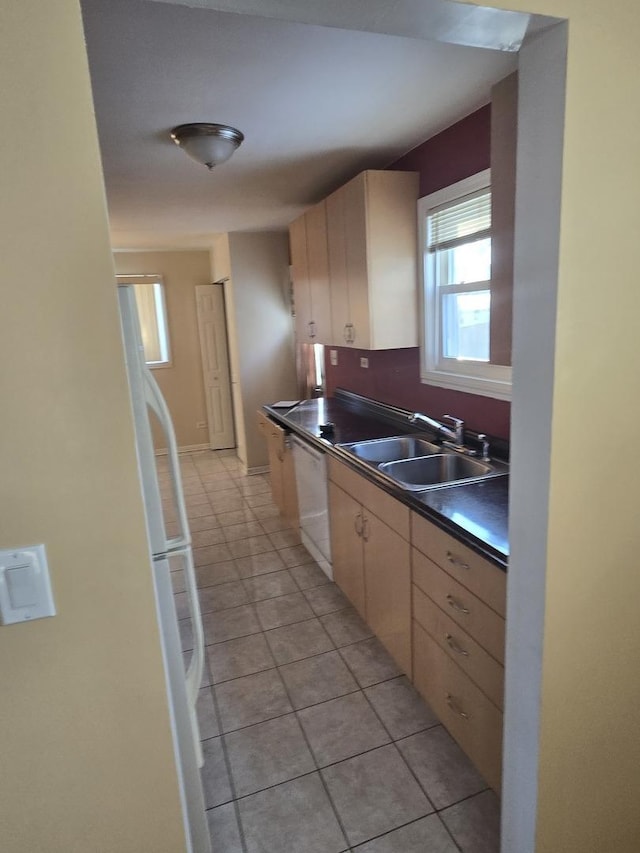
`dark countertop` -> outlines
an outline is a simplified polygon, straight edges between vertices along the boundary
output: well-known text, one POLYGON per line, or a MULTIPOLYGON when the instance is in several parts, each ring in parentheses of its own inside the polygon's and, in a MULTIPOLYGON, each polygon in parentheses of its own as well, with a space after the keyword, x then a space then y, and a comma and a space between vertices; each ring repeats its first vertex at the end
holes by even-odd
POLYGON ((442 487, 423 492, 410 492, 391 482, 371 466, 361 462, 346 450, 335 445, 414 432, 401 411, 375 404, 369 409, 354 396, 343 393, 340 397, 307 400, 290 409, 264 407, 266 413, 286 427, 322 449, 331 453, 417 512, 457 538, 501 568, 506 570, 509 552, 508 537, 508 475, 477 482, 442 487), (320 436, 320 425, 328 422, 335 424, 332 436, 320 436))

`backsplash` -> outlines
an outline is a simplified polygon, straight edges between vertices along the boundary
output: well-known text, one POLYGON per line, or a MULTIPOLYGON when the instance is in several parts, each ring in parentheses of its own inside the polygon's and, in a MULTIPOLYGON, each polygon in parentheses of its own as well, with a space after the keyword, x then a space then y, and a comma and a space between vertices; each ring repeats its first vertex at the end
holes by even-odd
POLYGON ((333 396, 337 388, 342 388, 387 404, 426 413, 438 419, 447 413, 463 419, 468 428, 504 439, 509 439, 510 411, 510 402, 424 384, 420 380, 420 354, 418 348, 370 351, 343 347, 339 348, 326 346, 325 354, 326 396, 333 396), (329 353, 335 349, 339 358, 337 366, 331 366, 329 353), (368 359, 368 368, 360 367, 360 360, 363 356, 368 359))

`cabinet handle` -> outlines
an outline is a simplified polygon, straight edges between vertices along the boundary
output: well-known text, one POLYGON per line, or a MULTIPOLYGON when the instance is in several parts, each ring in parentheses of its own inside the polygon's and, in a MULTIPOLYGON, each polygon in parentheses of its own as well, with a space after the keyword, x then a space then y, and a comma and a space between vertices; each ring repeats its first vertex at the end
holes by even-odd
POLYGON ((316 325, 315 321, 310 321, 308 324, 309 333, 309 337, 313 340, 316 336, 316 325))
POLYGON ((359 512, 355 517, 354 521, 354 525, 355 531, 358 536, 362 536, 362 517, 359 512))
POLYGON ((447 560, 453 565, 459 568, 470 570, 470 565, 450 551, 447 551, 446 554, 447 560))
POLYGON ((468 609, 451 595, 447 593, 446 599, 449 606, 457 612, 467 615, 470 613, 470 610, 468 609))
POLYGON ((455 640, 451 634, 447 633, 445 635, 445 639, 449 647, 457 654, 463 656, 469 657, 469 652, 457 644, 455 640))
POLYGON ((369 542, 369 525, 368 518, 364 517, 363 520, 363 531, 362 535, 365 542, 369 542))
POLYGON ((451 694, 447 693, 446 696, 446 702, 449 708, 455 713, 464 719, 470 719, 470 715, 461 709, 454 698, 451 694))
POLYGON ((343 332, 343 337, 345 342, 347 343, 351 342, 349 340, 349 324, 345 324, 343 332))
POLYGON ((277 457, 280 462, 283 462, 284 460, 284 454, 283 450, 279 449, 276 452, 277 457))

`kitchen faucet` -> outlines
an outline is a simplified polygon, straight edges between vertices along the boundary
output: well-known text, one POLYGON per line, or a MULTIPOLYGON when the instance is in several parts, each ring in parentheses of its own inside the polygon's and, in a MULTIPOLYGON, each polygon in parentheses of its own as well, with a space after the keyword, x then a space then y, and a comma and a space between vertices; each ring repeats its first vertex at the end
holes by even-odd
POLYGON ((409 415, 408 419, 410 423, 423 423, 443 436, 454 446, 459 447, 463 445, 463 439, 464 421, 447 414, 442 418, 450 420, 454 423, 454 430, 436 420, 421 413, 417 412, 409 415))

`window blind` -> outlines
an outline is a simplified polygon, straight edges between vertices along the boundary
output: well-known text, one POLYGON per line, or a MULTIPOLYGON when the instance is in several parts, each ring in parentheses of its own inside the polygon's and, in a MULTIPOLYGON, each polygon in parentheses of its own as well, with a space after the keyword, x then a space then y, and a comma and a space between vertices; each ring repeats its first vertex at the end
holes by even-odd
POLYGON ((491 222, 491 194, 490 189, 484 189, 451 204, 444 205, 429 212, 427 217, 428 235, 427 251, 432 252, 448 249, 490 236, 491 222))

